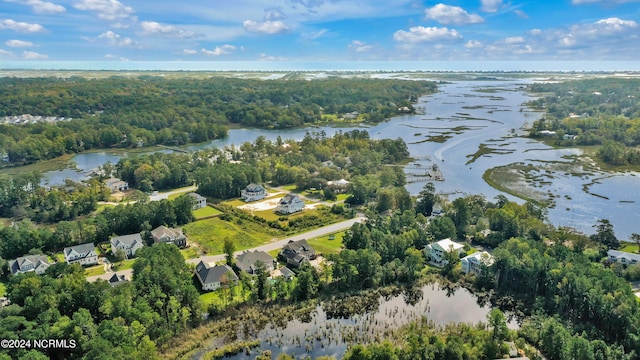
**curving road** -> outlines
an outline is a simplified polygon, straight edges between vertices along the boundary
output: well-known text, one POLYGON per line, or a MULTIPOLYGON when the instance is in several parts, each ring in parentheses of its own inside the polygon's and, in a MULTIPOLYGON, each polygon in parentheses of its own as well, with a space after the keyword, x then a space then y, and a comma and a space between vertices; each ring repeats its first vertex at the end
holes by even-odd
MULTIPOLYGON (((234 255, 236 256, 244 252, 257 250, 266 252, 284 247, 290 241, 296 241, 304 239, 310 239, 338 232, 350 228, 354 223, 363 221, 365 217, 359 213, 355 218, 340 222, 324 226, 320 228, 303 233, 273 241, 253 248, 235 252, 234 255)), ((211 264, 225 260, 225 254, 217 254, 219 255, 205 256, 186 260, 187 263, 196 264, 203 260, 206 264, 211 264)), ((93 282, 99 279, 107 280, 115 274, 109 268, 106 273, 98 276, 87 277, 87 281, 93 282)), ((115 272, 117 275, 124 275, 130 280, 134 270, 131 269, 115 272)))

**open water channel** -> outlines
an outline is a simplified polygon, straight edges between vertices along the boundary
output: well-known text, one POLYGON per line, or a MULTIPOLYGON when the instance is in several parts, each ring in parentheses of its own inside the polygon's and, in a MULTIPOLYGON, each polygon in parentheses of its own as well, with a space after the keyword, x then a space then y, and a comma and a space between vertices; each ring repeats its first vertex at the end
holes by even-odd
MULTIPOLYGON (((536 120, 542 114, 530 111, 523 103, 531 99, 523 87, 534 80, 518 79, 504 79, 487 81, 457 81, 439 85, 439 92, 421 98, 416 106, 424 110, 420 114, 398 116, 377 125, 357 127, 368 130, 372 138, 403 138, 416 161, 405 166, 409 182, 407 188, 413 195, 417 194, 429 179, 423 176, 435 163, 440 169, 445 181, 434 181, 437 192, 450 194, 450 198, 464 194, 484 194, 489 200, 502 193, 489 185, 481 178, 487 169, 517 163, 525 166, 532 165, 529 175, 534 179, 527 183, 515 175, 511 186, 527 193, 529 197, 543 199, 552 197, 554 205, 548 212, 550 221, 557 226, 568 226, 587 233, 594 233, 592 227, 599 218, 610 220, 619 239, 626 240, 632 232, 640 232, 636 224, 640 201, 640 176, 636 173, 605 173, 585 170, 572 164, 571 158, 581 154, 579 149, 553 149, 538 141, 523 137, 521 129, 536 120), (492 149, 472 161, 480 146, 492 149), (431 141, 438 135, 441 142, 431 141)), ((324 132, 329 136, 339 131, 348 131, 356 127, 341 127, 324 126, 283 130, 231 129, 227 138, 190 146, 190 150, 237 145, 254 141, 259 135, 273 141, 277 138, 301 140, 307 132, 324 132)), ((116 163, 122 156, 134 156, 126 152, 89 152, 75 155, 70 162, 70 168, 44 173, 47 184, 60 184, 67 178, 80 181, 88 176, 88 172, 109 161, 116 163)))

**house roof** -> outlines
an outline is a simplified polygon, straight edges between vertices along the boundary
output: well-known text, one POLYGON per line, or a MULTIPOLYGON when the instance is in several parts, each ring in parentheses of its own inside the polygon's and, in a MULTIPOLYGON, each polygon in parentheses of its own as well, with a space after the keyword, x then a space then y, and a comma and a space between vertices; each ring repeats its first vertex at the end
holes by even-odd
POLYGON ((228 265, 217 265, 210 267, 201 260, 196 267, 196 271, 203 285, 213 283, 220 282, 223 275, 228 275, 231 281, 237 281, 238 277, 228 265))
POLYGON ((115 286, 120 285, 129 281, 125 275, 120 275, 116 273, 113 274, 113 275, 108 281, 111 286, 115 286))
POLYGON ((437 244, 438 246, 444 250, 448 251, 453 250, 457 250, 461 249, 465 246, 464 245, 454 242, 449 238, 446 238, 431 244, 430 245, 432 246, 437 244))
POLYGON ((263 251, 258 251, 256 250, 251 252, 245 252, 237 256, 236 264, 241 270, 245 271, 252 270, 255 266, 258 261, 263 262, 267 267, 272 266, 274 260, 272 256, 267 253, 263 251))
POLYGON ((161 225, 151 231, 151 236, 158 239, 164 237, 162 236, 167 236, 171 238, 176 238, 182 236, 183 234, 179 229, 169 228, 163 225, 161 225))
POLYGON ((291 240, 283 249, 284 255, 293 259, 298 255, 302 255, 304 256, 311 255, 315 255, 315 251, 308 243, 305 239, 301 239, 303 240, 293 241, 291 240))
POLYGON ((253 183, 252 183, 248 185, 247 186, 245 190, 249 192, 261 192, 265 191, 264 187, 261 186, 261 185, 253 183))
POLYGON ((610 256, 613 256, 617 258, 625 258, 631 260, 635 260, 639 262, 640 262, 640 254, 636 254, 614 250, 608 250, 607 254, 610 256))
POLYGON ((296 194, 290 194, 292 193, 285 195, 280 201, 279 203, 284 205, 293 203, 295 200, 300 201, 299 196, 296 194))
POLYGON ((87 243, 64 248, 64 253, 65 257, 69 255, 70 254, 72 250, 80 254, 85 254, 95 250, 95 246, 93 242, 91 243, 87 243))
POLYGON ((287 277, 291 277, 295 276, 295 273, 290 269, 286 267, 283 267, 279 269, 279 270, 282 275, 283 276, 287 277))
POLYGON ((482 263, 488 266, 492 264, 493 264, 494 260, 493 256, 487 252, 486 251, 482 251, 480 252, 476 252, 461 259, 461 260, 465 260, 480 263, 482 263))
POLYGON ((34 264, 34 269, 44 265, 44 266, 48 267, 50 264, 46 255, 27 255, 26 256, 20 257, 16 259, 9 262, 9 267, 11 272, 15 274, 20 271, 23 271, 22 268, 30 263, 34 264))
POLYGON ((206 200, 206 198, 196 193, 192 192, 187 194, 186 195, 194 197, 197 201, 201 201, 206 200))
POLYGON ((136 234, 131 234, 119 236, 111 238, 111 241, 112 247, 116 247, 120 244, 121 244, 126 248, 131 248, 137 243, 143 246, 144 244, 141 237, 139 233, 134 233, 136 234))

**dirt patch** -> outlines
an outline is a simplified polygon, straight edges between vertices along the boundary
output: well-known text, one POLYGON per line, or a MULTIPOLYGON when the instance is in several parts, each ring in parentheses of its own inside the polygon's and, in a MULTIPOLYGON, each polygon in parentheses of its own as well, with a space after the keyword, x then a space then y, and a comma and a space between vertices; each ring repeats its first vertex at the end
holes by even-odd
POLYGON ((283 194, 283 192, 278 192, 274 193, 269 193, 266 195, 270 198, 260 201, 248 203, 245 205, 238 206, 238 209, 250 211, 261 211, 275 209, 278 203, 282 199, 277 195, 283 194))

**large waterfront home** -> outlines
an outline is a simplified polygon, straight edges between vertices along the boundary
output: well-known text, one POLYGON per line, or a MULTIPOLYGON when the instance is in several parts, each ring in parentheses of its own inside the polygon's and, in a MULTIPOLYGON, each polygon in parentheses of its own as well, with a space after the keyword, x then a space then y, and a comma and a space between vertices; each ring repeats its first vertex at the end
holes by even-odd
POLYGON ((434 243, 426 245, 424 251, 428 261, 431 264, 440 267, 444 267, 448 262, 446 258, 445 254, 449 252, 455 252, 458 257, 464 250, 463 245, 452 241, 450 238, 446 238, 434 243))
POLYGON ((78 245, 64 248, 63 250, 66 262, 70 265, 76 263, 83 265, 93 265, 98 263, 98 257, 96 252, 94 243, 86 243, 84 244, 78 245))
POLYGON ((253 183, 248 185, 245 189, 241 190, 241 198, 246 202, 250 202, 260 200, 266 198, 266 191, 264 187, 258 184, 253 183))
POLYGON ((275 210, 277 213, 286 214, 290 214, 298 212, 303 210, 305 206, 304 202, 300 198, 297 194, 290 193, 284 197, 279 201, 277 206, 275 210))
POLYGON ((297 241, 290 240, 280 253, 280 257, 285 260, 287 264, 297 268, 302 266, 303 263, 308 262, 316 258, 316 253, 314 249, 309 245, 305 239, 297 241))
POLYGON ((128 182, 122 180, 118 178, 109 178, 104 181, 105 186, 110 189, 111 192, 123 191, 128 190, 129 186, 128 182))
POLYGON ((478 275, 483 275, 484 270, 489 266, 490 266, 494 263, 494 259, 487 251, 476 252, 461 259, 462 273, 472 273, 478 275))

